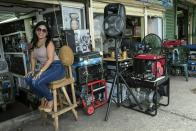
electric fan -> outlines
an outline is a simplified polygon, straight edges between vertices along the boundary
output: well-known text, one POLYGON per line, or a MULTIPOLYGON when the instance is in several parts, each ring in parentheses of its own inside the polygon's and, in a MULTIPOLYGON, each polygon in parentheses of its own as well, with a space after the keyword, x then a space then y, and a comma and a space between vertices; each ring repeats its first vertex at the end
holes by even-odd
POLYGON ((147 35, 143 38, 142 43, 144 46, 144 53, 151 54, 153 54, 160 55, 162 50, 162 41, 160 37, 158 35, 154 34, 151 34, 153 33, 147 35))
POLYGON ((105 34, 111 37, 115 37, 121 35, 124 29, 125 24, 123 20, 120 16, 113 15, 113 16, 106 17, 104 21, 104 24, 105 34))

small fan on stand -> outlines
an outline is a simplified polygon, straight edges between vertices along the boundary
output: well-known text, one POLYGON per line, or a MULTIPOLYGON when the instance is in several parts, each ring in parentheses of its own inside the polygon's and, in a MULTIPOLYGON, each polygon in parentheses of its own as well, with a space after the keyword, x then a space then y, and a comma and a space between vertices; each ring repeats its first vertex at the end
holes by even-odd
POLYGON ((143 45, 144 43, 144 53, 147 54, 161 55, 162 47, 162 41, 160 37, 158 35, 154 34, 149 34, 143 38, 142 43, 143 45))

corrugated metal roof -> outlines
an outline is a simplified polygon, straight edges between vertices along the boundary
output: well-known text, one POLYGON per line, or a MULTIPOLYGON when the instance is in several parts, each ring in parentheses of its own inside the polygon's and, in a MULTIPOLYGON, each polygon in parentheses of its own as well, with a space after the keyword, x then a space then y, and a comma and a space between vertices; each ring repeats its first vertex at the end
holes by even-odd
MULTIPOLYGON (((0 22, 9 18, 17 17, 21 15, 27 14, 37 10, 40 9, 44 10, 46 8, 51 7, 51 5, 56 4, 60 4, 59 1, 71 1, 84 2, 85 0, 49 0, 0 0, 0 22)), ((109 2, 113 2, 124 3, 137 6, 145 6, 154 7, 158 9, 161 9, 162 7, 158 5, 154 5, 149 3, 139 1, 139 0, 103 0, 94 0, 92 1, 109 2)), ((189 2, 196 5, 196 0, 185 0, 183 1, 189 2)))
POLYGON ((15 13, 11 12, 0 11, 0 22, 8 19, 13 18, 15 17, 15 13))
MULTIPOLYGON (((2 22, 2 21, 16 17, 19 18, 17 17, 23 16, 29 14, 38 10, 44 10, 49 7, 53 7, 52 6, 51 4, 32 2, 27 2, 23 0, 0 0, 0 22, 2 22)), ((43 0, 39 0, 40 2, 43 0)))

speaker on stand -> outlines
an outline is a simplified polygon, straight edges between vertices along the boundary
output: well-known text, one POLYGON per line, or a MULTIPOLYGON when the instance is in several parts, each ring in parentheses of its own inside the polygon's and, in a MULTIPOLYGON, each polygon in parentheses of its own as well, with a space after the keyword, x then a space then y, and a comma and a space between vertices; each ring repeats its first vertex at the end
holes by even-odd
POLYGON ((108 5, 107 5, 104 10, 104 22, 103 27, 104 25, 104 31, 106 36, 112 38, 121 38, 125 30, 126 26, 126 16, 125 9, 124 5, 116 3, 112 3, 108 5))
POLYGON ((121 104, 119 85, 119 80, 123 81, 120 83, 124 83, 127 88, 127 89, 129 92, 133 97, 136 103, 138 104, 139 108, 141 108, 140 104, 139 103, 131 90, 119 70, 119 64, 118 60, 119 52, 119 45, 120 45, 122 41, 122 37, 124 33, 126 26, 126 16, 125 9, 124 5, 123 5, 119 3, 110 3, 112 4, 108 4, 104 9, 104 29, 105 35, 109 38, 113 38, 115 41, 115 54, 116 68, 115 75, 114 79, 112 83, 112 87, 110 92, 109 97, 107 109, 105 118, 106 122, 108 119, 110 108, 115 85, 117 88, 117 105, 120 106, 121 104))

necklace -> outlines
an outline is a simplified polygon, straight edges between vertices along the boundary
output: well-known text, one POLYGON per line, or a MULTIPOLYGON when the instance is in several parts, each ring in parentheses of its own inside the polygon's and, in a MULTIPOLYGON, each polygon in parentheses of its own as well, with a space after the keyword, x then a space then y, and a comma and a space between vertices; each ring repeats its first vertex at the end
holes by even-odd
POLYGON ((37 44, 38 49, 39 48, 43 46, 44 44, 45 46, 46 39, 42 39, 38 41, 37 44))
POLYGON ((38 42, 37 45, 38 48, 42 47, 45 43, 41 42, 38 42))

